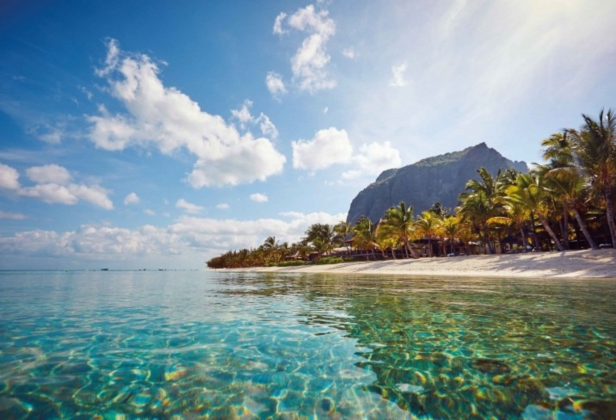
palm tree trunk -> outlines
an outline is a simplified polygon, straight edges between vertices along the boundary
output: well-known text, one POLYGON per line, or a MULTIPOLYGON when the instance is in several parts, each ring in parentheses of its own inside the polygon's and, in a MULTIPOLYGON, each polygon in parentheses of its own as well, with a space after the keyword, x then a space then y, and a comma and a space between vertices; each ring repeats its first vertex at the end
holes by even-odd
POLYGON ((543 215, 538 215, 539 218, 544 227, 554 242, 556 247, 558 251, 564 251, 564 250, 560 242, 551 228, 548 223, 546 219, 543 215))
POLYGON ((583 234, 584 234, 585 238, 593 250, 598 250, 600 249, 595 241, 590 234, 578 210, 574 207, 573 209, 574 215, 583 234))
POLYGON ((527 243, 526 236, 524 232, 524 228, 522 227, 521 226, 520 231, 522 238, 523 242, 523 246, 524 252, 527 252, 527 243))
POLYGON ((614 212, 612 204, 612 191, 610 187, 605 189, 606 206, 606 210, 608 222, 609 229, 611 235, 612 247, 616 248, 616 228, 614 224, 614 212))
POLYGON ((489 234, 489 230, 487 224, 485 224, 484 227, 484 243, 486 244, 488 253, 490 254, 494 254, 495 252, 492 244, 490 238, 489 234))
POLYGON ((570 249, 568 235, 569 214, 568 209, 566 205, 564 205, 563 208, 563 217, 562 221, 563 225, 562 231, 563 241, 563 246, 566 250, 570 249))
MULTIPOLYGON (((405 243, 408 251, 414 259, 415 258, 419 258, 419 257, 413 248, 411 247, 410 246, 408 239, 405 239, 405 243)), ((408 253, 407 254, 407 259, 408 257, 408 253)))
POLYGON ((395 253, 395 249, 393 246, 391 249, 392 257, 395 261, 396 259, 395 253))

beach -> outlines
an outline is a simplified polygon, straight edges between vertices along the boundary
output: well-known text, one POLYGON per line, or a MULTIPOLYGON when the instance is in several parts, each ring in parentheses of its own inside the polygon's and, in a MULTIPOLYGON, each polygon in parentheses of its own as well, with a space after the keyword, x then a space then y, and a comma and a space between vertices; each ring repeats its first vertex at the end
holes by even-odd
POLYGON ((381 274, 419 276, 473 277, 530 278, 616 278, 616 251, 611 249, 595 251, 589 250, 557 252, 533 252, 518 254, 461 256, 442 258, 403 259, 393 260, 354 262, 337 264, 283 267, 257 267, 243 270, 243 271, 266 272, 319 273, 360 274, 381 274))

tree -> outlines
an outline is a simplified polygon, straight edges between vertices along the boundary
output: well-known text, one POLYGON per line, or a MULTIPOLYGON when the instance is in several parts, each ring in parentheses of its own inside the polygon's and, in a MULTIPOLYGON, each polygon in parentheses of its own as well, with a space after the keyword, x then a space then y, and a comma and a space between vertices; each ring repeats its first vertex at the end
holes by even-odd
POLYGON ((432 242, 432 238, 439 235, 442 220, 440 216, 430 211, 424 211, 421 216, 418 217, 415 224, 418 233, 428 238, 428 248, 429 256, 432 257, 433 255, 432 242))
POLYGON ((614 221, 614 213, 612 199, 612 190, 616 176, 616 119, 610 109, 606 114, 601 110, 598 122, 586 115, 582 115, 585 123, 580 131, 569 130, 572 140, 576 160, 580 167, 589 178, 591 187, 600 192, 605 201, 607 221, 611 237, 612 245, 616 247, 616 227, 614 221))
POLYGON ((416 251, 409 246, 409 236, 413 228, 414 223, 413 216, 413 206, 407 206, 402 200, 398 206, 389 208, 380 223, 382 234, 392 237, 396 237, 404 244, 405 254, 408 259, 410 253, 414 258, 418 258, 416 251))
MULTIPOLYGON (((370 219, 365 216, 362 216, 353 227, 353 245, 356 249, 364 251, 371 251, 374 257, 374 250, 377 241, 376 234, 376 228, 370 219)), ((368 261, 368 254, 366 254, 366 258, 368 261)))
POLYGON ((507 196, 506 200, 521 206, 530 212, 536 214, 543 226, 554 242, 556 247, 560 251, 564 251, 562 245, 554 233, 549 224, 547 219, 549 210, 548 203, 549 196, 551 192, 547 186, 541 173, 534 172, 529 174, 518 173, 515 185, 508 187, 506 191, 507 196))

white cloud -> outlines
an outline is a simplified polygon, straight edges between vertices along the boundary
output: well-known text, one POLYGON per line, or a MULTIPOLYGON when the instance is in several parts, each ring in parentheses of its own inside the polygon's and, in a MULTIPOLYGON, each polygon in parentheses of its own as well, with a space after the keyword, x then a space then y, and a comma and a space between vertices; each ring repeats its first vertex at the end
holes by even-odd
POLYGON ((230 208, 229 204, 225 203, 220 203, 216 205, 216 208, 221 209, 228 209, 230 208))
POLYGON ((98 185, 90 185, 71 183, 73 177, 64 166, 54 165, 34 166, 25 170, 26 174, 31 181, 35 182, 35 185, 27 187, 21 186, 18 181, 19 173, 9 166, 0 164, 0 188, 14 190, 19 196, 33 198, 52 204, 55 203, 71 205, 75 205, 81 200, 91 203, 106 210, 113 210, 113 202, 106 196, 110 192, 98 185))
POLYGON ((231 112, 233 117, 237 119, 240 123, 242 129, 244 129, 246 124, 253 121, 254 119, 251 114, 249 109, 252 105, 252 101, 248 100, 245 100, 240 110, 232 110, 231 112))
POLYGON ((253 201, 258 202, 267 202, 268 200, 268 199, 267 195, 260 193, 255 193, 250 195, 250 199, 253 201))
POLYGON ((95 71, 98 76, 105 77, 109 85, 109 91, 126 109, 127 113, 111 115, 103 106, 99 106, 99 115, 86 117, 90 125, 89 138, 97 147, 112 151, 122 150, 128 147, 154 147, 164 154, 172 154, 183 148, 197 158, 194 167, 187 180, 195 189, 207 186, 234 185, 261 180, 282 172, 286 158, 275 149, 271 141, 265 138, 254 138, 251 133, 240 135, 234 126, 225 122, 220 116, 208 114, 194 101, 176 88, 164 86, 158 76, 159 68, 146 54, 132 55, 121 52, 115 39, 108 42, 108 52, 104 67, 95 71), (254 162, 247 166, 244 162, 254 162))
POLYGON ((350 179, 357 178, 361 176, 380 174, 384 170, 393 168, 397 168, 401 166, 401 160, 399 151, 391 146, 390 142, 379 143, 375 142, 369 144, 365 144, 359 147, 359 153, 352 157, 355 168, 345 172, 341 175, 345 179, 350 179))
POLYGON ((86 201, 107 210, 113 209, 113 203, 108 197, 109 191, 100 186, 71 183, 72 177, 66 168, 54 164, 28 168, 26 172, 29 179, 35 182, 35 186, 21 186, 18 181, 19 175, 17 171, 9 166, 0 164, 0 188, 13 190, 20 196, 38 199, 51 204, 56 203, 71 205, 77 204, 81 200, 86 201))
POLYGON ((407 66, 406 62, 401 64, 396 66, 392 66, 392 77, 390 81, 390 86, 397 87, 405 87, 408 83, 405 78, 405 74, 407 70, 407 66))
POLYGON ((323 109, 323 114, 327 114, 327 113, 329 109, 330 108, 326 107, 323 109))
POLYGON ((148 215, 151 216, 155 216, 156 214, 153 210, 149 209, 145 209, 143 212, 148 215))
POLYGON ((108 191, 100 186, 88 186, 80 184, 70 184, 66 186, 53 183, 40 184, 30 187, 24 187, 19 190, 18 194, 26 197, 38 199, 47 203, 52 204, 56 203, 68 205, 76 205, 80 199, 91 203, 109 211, 114 208, 111 200, 107 197, 108 191))
POLYGON ((282 29, 282 22, 287 15, 286 13, 282 12, 276 17, 273 28, 273 33, 281 35, 282 34, 287 32, 282 29))
POLYGON ((0 211, 0 219, 6 219, 17 220, 21 220, 26 219, 26 216, 22 214, 18 213, 13 213, 0 211))
MULTIPOLYGON (((308 37, 303 40, 301 45, 291 59, 291 67, 293 75, 293 81, 299 90, 312 93, 324 89, 333 89, 337 82, 328 76, 326 67, 331 58, 326 51, 327 42, 335 34, 336 28, 334 20, 328 17, 328 10, 316 10, 314 5, 309 5, 304 8, 300 8, 293 14, 287 17, 285 13, 279 14, 275 20, 273 32, 280 35, 287 32, 283 29, 282 25, 285 18, 288 26, 295 30, 308 33, 308 37)), ((272 77, 271 80, 265 79, 269 90, 275 96, 274 90, 281 89, 274 82, 282 83, 280 77, 272 77)))
POLYGON ((259 124, 260 129, 263 135, 267 135, 274 140, 278 139, 278 134, 279 134, 277 129, 268 116, 263 113, 261 113, 258 118, 254 121, 259 124))
POLYGON ((281 76, 277 73, 273 72, 268 72, 265 80, 267 88, 274 98, 279 99, 281 96, 286 94, 287 90, 281 76))
POLYGON ((182 198, 177 201, 175 205, 176 208, 181 209, 191 214, 197 214, 203 211, 204 207, 191 203, 187 202, 186 200, 182 198))
POLYGON ((231 111, 233 117, 240 122, 240 127, 244 130, 250 124, 258 124, 262 134, 268 136, 273 140, 277 139, 278 135, 278 132, 275 126, 268 116, 262 113, 256 118, 251 115, 250 110, 252 106, 252 101, 248 100, 245 100, 241 109, 231 111))
POLYGON ((0 163, 0 188, 2 189, 15 190, 20 188, 19 179, 19 174, 17 170, 7 165, 0 163))
POLYGON ((356 57, 356 53, 354 49, 352 48, 347 48, 342 50, 342 55, 350 59, 354 59, 356 57))
POLYGON ((126 196, 124 200, 124 203, 125 205, 136 204, 140 202, 140 199, 136 193, 132 192, 126 196))
POLYGON ((53 164, 41 166, 33 167, 26 170, 26 174, 30 180, 36 183, 53 183, 63 185, 69 183, 72 178, 67 169, 61 166, 53 164))
POLYGON ((308 141, 302 140, 292 142, 293 154, 293 168, 300 169, 317 170, 326 168, 332 165, 340 163, 347 163, 351 160, 353 149, 345 130, 341 130, 331 127, 331 128, 318 131, 312 139, 308 141))
POLYGON ((311 93, 324 89, 333 89, 336 85, 336 81, 328 77, 326 67, 330 60, 330 56, 326 52, 326 45, 330 37, 335 34, 335 23, 328 15, 328 10, 316 11, 314 5, 310 5, 290 15, 287 21, 290 26, 297 30, 310 33, 308 37, 304 39, 302 43, 291 60, 294 81, 300 90, 307 91, 311 93))

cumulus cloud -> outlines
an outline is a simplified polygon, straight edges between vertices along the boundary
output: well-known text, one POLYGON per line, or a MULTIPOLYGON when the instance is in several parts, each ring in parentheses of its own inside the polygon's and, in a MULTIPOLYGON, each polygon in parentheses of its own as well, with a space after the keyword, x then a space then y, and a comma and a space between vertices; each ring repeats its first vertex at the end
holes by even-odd
POLYGON ((19 174, 17 170, 7 165, 0 163, 0 188, 10 190, 16 190, 20 188, 19 179, 19 174))
POLYGON ((352 167, 341 174, 344 179, 354 179, 362 176, 379 174, 383 170, 401 166, 400 152, 387 141, 383 143, 374 142, 367 144, 362 144, 355 153, 346 131, 333 128, 318 131, 314 138, 308 141, 302 140, 292 142, 293 154, 293 165, 295 169, 317 170, 324 169, 335 164, 345 164, 352 167))
POLYGON ((132 192, 126 196, 124 200, 124 203, 125 205, 136 204, 140 202, 140 199, 136 193, 132 192))
POLYGON ((269 91, 273 97, 278 99, 287 93, 287 90, 281 76, 277 73, 273 72, 268 72, 265 81, 267 87, 269 91))
POLYGON ((39 257, 67 258, 73 261, 120 261, 133 262, 148 257, 155 261, 167 256, 192 256, 201 264, 204 257, 209 258, 231 249, 249 248, 258 246, 269 236, 274 236, 281 241, 294 242, 299 241, 308 227, 315 223, 323 223, 334 224, 346 219, 346 214, 286 212, 279 218, 248 220, 202 218, 193 216, 182 216, 166 228, 147 225, 134 229, 105 226, 83 225, 77 230, 62 232, 39 230, 26 231, 7 236, 0 236, 0 258, 28 257, 30 262, 39 257))
POLYGON ((193 214, 197 214, 203 211, 204 207, 189 202, 182 198, 177 201, 175 205, 176 208, 181 209, 188 213, 193 214))
POLYGON ((233 124, 227 124, 222 117, 209 114, 187 95, 175 88, 164 86, 158 75, 161 70, 147 55, 123 53, 114 39, 107 43, 108 49, 104 67, 96 70, 97 75, 107 80, 110 94, 124 106, 126 113, 111 114, 104 106, 99 106, 99 114, 86 117, 90 124, 89 138, 97 147, 111 151, 117 151, 132 147, 156 147, 161 153, 170 155, 184 149, 197 158, 187 181, 195 188, 249 183, 258 180, 263 181, 269 177, 282 172, 286 158, 276 150, 271 141, 265 138, 256 138, 250 133, 240 134, 233 124))
POLYGON ((68 183, 71 179, 71 176, 66 168, 53 164, 34 167, 32 167, 26 170, 26 174, 31 181, 38 183, 51 183, 63 185, 68 183))
POLYGON ((255 193, 250 195, 250 199, 253 201, 258 202, 267 202, 268 200, 268 199, 267 195, 260 193, 255 193))
POLYGON ((301 140, 292 142, 293 156, 293 168, 300 169, 315 170, 324 169, 332 165, 342 163, 348 163, 352 157, 353 149, 346 131, 330 127, 330 128, 318 131, 311 140, 301 140))
POLYGON ((33 198, 52 204, 56 203, 70 205, 76 204, 81 200, 91 203, 106 210, 113 210, 113 202, 108 198, 109 191, 99 185, 91 185, 79 184, 71 182, 72 176, 64 166, 54 165, 34 166, 26 170, 26 176, 36 184, 32 186, 21 186, 18 181, 19 175, 17 170, 7 165, 0 164, 0 188, 14 191, 18 196, 33 198))
POLYGON ((156 213, 153 210, 149 209, 145 209, 143 212, 148 215, 151 216, 155 216, 156 213))
POLYGON ((225 203, 220 203, 216 205, 216 208, 221 209, 229 209, 229 204, 225 203))
POLYGON ((113 203, 108 197, 109 191, 98 185, 91 185, 79 184, 71 182, 73 177, 64 167, 53 164, 28 168, 25 175, 36 184, 32 186, 21 186, 18 181, 19 175, 17 171, 9 166, 0 164, 0 188, 12 190, 20 196, 38 199, 51 204, 56 203, 68 205, 75 205, 81 200, 86 201, 107 210, 113 209, 113 203))
POLYGON ((401 64, 396 66, 392 66, 392 77, 390 81, 390 86, 397 87, 405 87, 408 83, 405 78, 405 74, 407 70, 407 66, 406 62, 401 64))
POLYGON ((353 163, 355 168, 343 173, 342 177, 346 179, 351 179, 360 177, 360 176, 380 174, 383 170, 400 167, 401 165, 401 160, 399 151, 390 145, 387 141, 382 144, 375 142, 368 144, 364 144, 359 147, 359 153, 353 156, 353 163))
POLYGON ((304 8, 300 8, 293 14, 287 17, 283 12, 276 17, 274 25, 274 33, 280 34, 284 33, 282 25, 285 20, 288 26, 295 30, 308 33, 308 37, 303 40, 302 44, 291 59, 291 66, 294 84, 301 90, 312 93, 324 89, 330 89, 336 87, 336 81, 329 78, 326 67, 331 58, 326 51, 327 42, 335 34, 336 28, 334 20, 328 17, 328 10, 317 11, 313 5, 309 5, 304 8))

